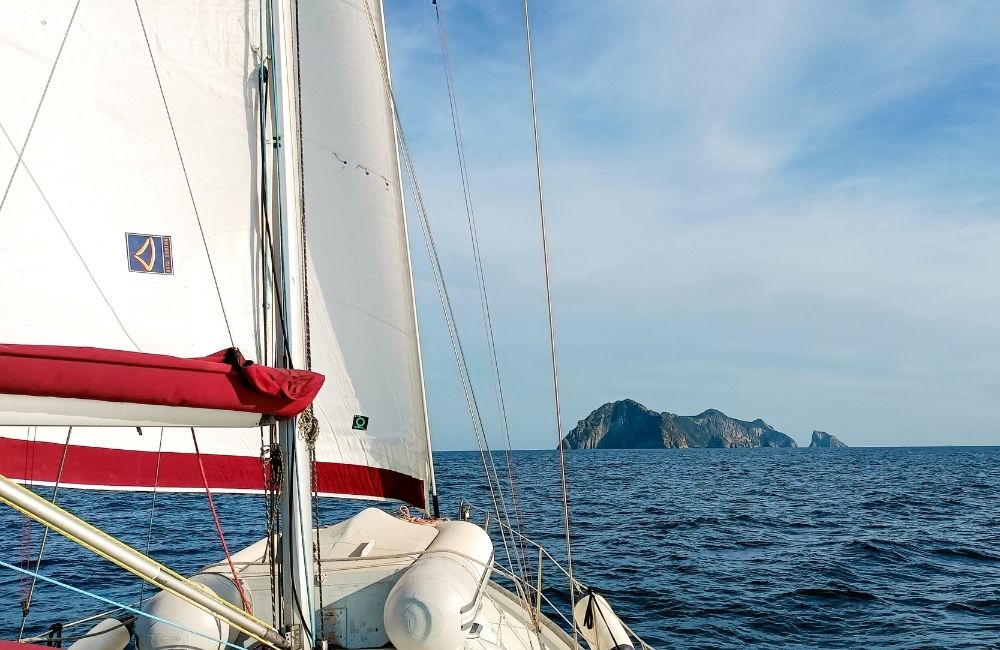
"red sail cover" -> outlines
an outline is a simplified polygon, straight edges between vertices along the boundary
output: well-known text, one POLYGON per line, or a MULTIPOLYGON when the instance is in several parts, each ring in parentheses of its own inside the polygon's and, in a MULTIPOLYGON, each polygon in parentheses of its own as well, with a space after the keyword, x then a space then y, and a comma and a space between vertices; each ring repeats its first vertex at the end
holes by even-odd
POLYGON ((161 355, 92 348, 0 344, 0 394, 92 400, 256 413, 284 420, 298 415, 313 401, 324 381, 324 376, 308 371, 280 369, 261 366, 245 360, 237 349, 222 350, 206 357, 190 359, 161 355))
MULTIPOLYGON (((80 400, 99 405, 111 420, 130 404, 196 408, 200 414, 214 410, 248 412, 255 423, 262 417, 291 418, 306 408, 322 386, 325 377, 317 373, 270 368, 247 362, 233 349, 195 359, 101 349, 0 344, 0 415, 5 395, 80 400)), ((211 488, 223 492, 262 492, 266 470, 260 458, 262 439, 259 428, 213 428, 197 430, 201 460, 195 453, 190 428, 177 426, 112 427, 102 426, 40 426, 3 426, 12 423, 0 421, 0 474, 24 483, 103 489, 183 491, 203 490, 206 478, 211 488)), ((336 432, 322 425, 316 451, 316 486, 319 494, 401 500, 426 508, 424 481, 390 469, 340 462, 336 432)))

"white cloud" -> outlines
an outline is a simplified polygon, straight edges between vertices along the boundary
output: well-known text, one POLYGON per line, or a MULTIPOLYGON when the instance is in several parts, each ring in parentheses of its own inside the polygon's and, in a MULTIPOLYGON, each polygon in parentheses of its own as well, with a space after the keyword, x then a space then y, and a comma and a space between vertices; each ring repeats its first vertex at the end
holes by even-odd
MULTIPOLYGON (((652 407, 689 413, 714 406, 738 417, 761 417, 803 441, 812 428, 826 429, 854 444, 1000 442, 1000 432, 990 431, 1000 368, 1000 282, 1000 197, 993 134, 1000 132, 1000 86, 983 78, 984 71, 1000 72, 1000 54, 993 43, 1000 21, 989 3, 576 3, 560 9, 536 3, 535 29, 542 139, 568 427, 602 402, 630 395, 652 407)), ((517 5, 448 2, 449 30, 475 201, 502 365, 507 371, 515 446, 550 447, 546 338, 527 91, 517 5)), ((389 5, 390 37, 407 32, 393 50, 398 95, 486 412, 490 381, 482 349, 477 298, 432 15, 389 5)), ((432 417, 442 447, 471 446, 445 340, 425 325, 432 417)), ((440 320, 424 266, 419 268, 422 319, 430 326, 440 320)))

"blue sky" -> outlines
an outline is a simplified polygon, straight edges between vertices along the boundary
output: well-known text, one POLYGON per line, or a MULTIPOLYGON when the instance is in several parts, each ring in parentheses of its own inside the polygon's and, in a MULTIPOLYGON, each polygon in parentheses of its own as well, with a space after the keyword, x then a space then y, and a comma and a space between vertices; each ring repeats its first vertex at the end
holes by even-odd
MULTIPOLYGON (((829 431, 852 445, 1000 444, 1000 46, 1000 14, 991 2, 536 2, 532 14, 543 164, 550 232, 565 432, 602 403, 630 396, 655 410, 691 415, 711 407, 742 419, 761 418, 805 444, 813 428, 829 431)), ((521 8, 517 0, 443 0, 475 207, 514 448, 554 448, 556 441, 547 352, 547 336, 521 8)), ((498 427, 433 9, 429 1, 385 0, 394 85, 489 433, 498 446, 498 427)), ((431 424, 437 449, 473 448, 473 438, 415 219, 411 225, 431 424)))

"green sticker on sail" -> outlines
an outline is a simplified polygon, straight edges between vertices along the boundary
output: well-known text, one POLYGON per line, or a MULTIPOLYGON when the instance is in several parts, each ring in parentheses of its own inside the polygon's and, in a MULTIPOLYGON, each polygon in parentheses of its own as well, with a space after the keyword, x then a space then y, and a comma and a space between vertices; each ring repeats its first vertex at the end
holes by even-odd
POLYGON ((369 421, 369 417, 361 415, 355 415, 353 418, 352 429, 359 430, 367 430, 369 421))

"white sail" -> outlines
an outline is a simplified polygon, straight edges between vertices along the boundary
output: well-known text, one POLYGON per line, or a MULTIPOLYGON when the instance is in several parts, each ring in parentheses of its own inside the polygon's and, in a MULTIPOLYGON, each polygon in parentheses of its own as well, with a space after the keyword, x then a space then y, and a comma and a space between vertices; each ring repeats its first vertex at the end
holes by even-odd
MULTIPOLYGON (((259 214, 261 162, 258 115, 259 18, 255 5, 236 0, 157 2, 122 0, 74 4, 51 1, 0 0, 0 56, 18 61, 4 82, 9 91, 0 105, 0 188, 11 180, 0 214, 6 236, 0 239, 0 281, 6 289, 0 343, 105 348, 197 357, 233 345, 260 360, 265 347, 259 214)), ((297 47, 301 92, 303 194, 309 245, 308 299, 312 369, 330 377, 314 406, 321 430, 316 453, 320 493, 405 499, 424 506, 430 465, 415 319, 393 123, 373 33, 382 35, 381 6, 371 2, 373 31, 365 1, 299 4, 297 47), (368 429, 354 429, 356 415, 368 417, 368 429)), ((141 435, 132 428, 90 426, 74 429, 62 479, 64 483, 126 489, 198 489, 202 480, 189 430, 149 428, 141 435)), ((219 490, 261 490, 261 431, 223 428, 233 421, 220 416, 216 429, 197 434, 210 483, 219 490)), ((0 427, 0 447, 18 462, 1 465, 0 472, 28 481, 55 482, 67 431, 65 427, 0 427)), ((172 422, 124 415, 120 406, 108 405, 106 424, 172 422)), ((45 412, 37 424, 73 423, 72 416, 45 412)), ((92 409, 76 425, 102 423, 92 409)))
POLYGON ((256 63, 252 50, 257 18, 236 1, 139 2, 148 43, 134 1, 81 2, 74 17, 74 2, 2 0, 0 4, 0 56, 10 62, 0 114, 0 184, 12 179, 0 216, 4 237, 0 238, 0 281, 6 294, 0 342, 84 346, 185 356, 204 355, 234 344, 252 358, 258 349, 258 276, 257 191, 256 63))
POLYGON ((409 494, 405 499, 419 504, 414 489, 424 490, 432 478, 416 321, 393 116, 381 59, 385 49, 380 0, 347 0, 335 2, 302 2, 297 8, 304 198, 309 259, 309 302, 311 369, 326 375, 328 385, 313 404, 321 430, 317 451, 319 458, 339 458, 344 464, 386 471, 357 473, 358 485, 344 485, 351 492, 378 495, 379 482, 395 483, 409 494), (367 429, 355 428, 355 416, 367 417, 367 429))
MULTIPOLYGON (((260 353, 260 239, 257 223, 259 189, 256 62, 257 8, 235 0, 155 2, 109 1, 79 3, 48 1, 0 0, 0 56, 12 62, 0 111, 0 188, 10 183, 0 215, 5 237, 0 238, 0 282, 5 288, 5 305, 0 327, 0 343, 96 347, 195 357, 234 345, 253 357, 260 353)), ((202 479, 189 459, 194 446, 188 429, 148 430, 95 427, 75 430, 66 462, 67 482, 128 489, 153 485, 158 450, 185 462, 189 476, 173 487, 200 487, 202 479)), ((66 428, 2 427, 0 444, 32 462, 17 478, 52 482, 55 470, 44 461, 61 457, 66 428)), ((201 434, 201 452, 230 460, 260 455, 259 431, 242 429, 201 434)), ((106 421, 127 420, 122 409, 108 404, 106 421)), ((249 477, 231 478, 226 481, 245 488, 249 477)))

